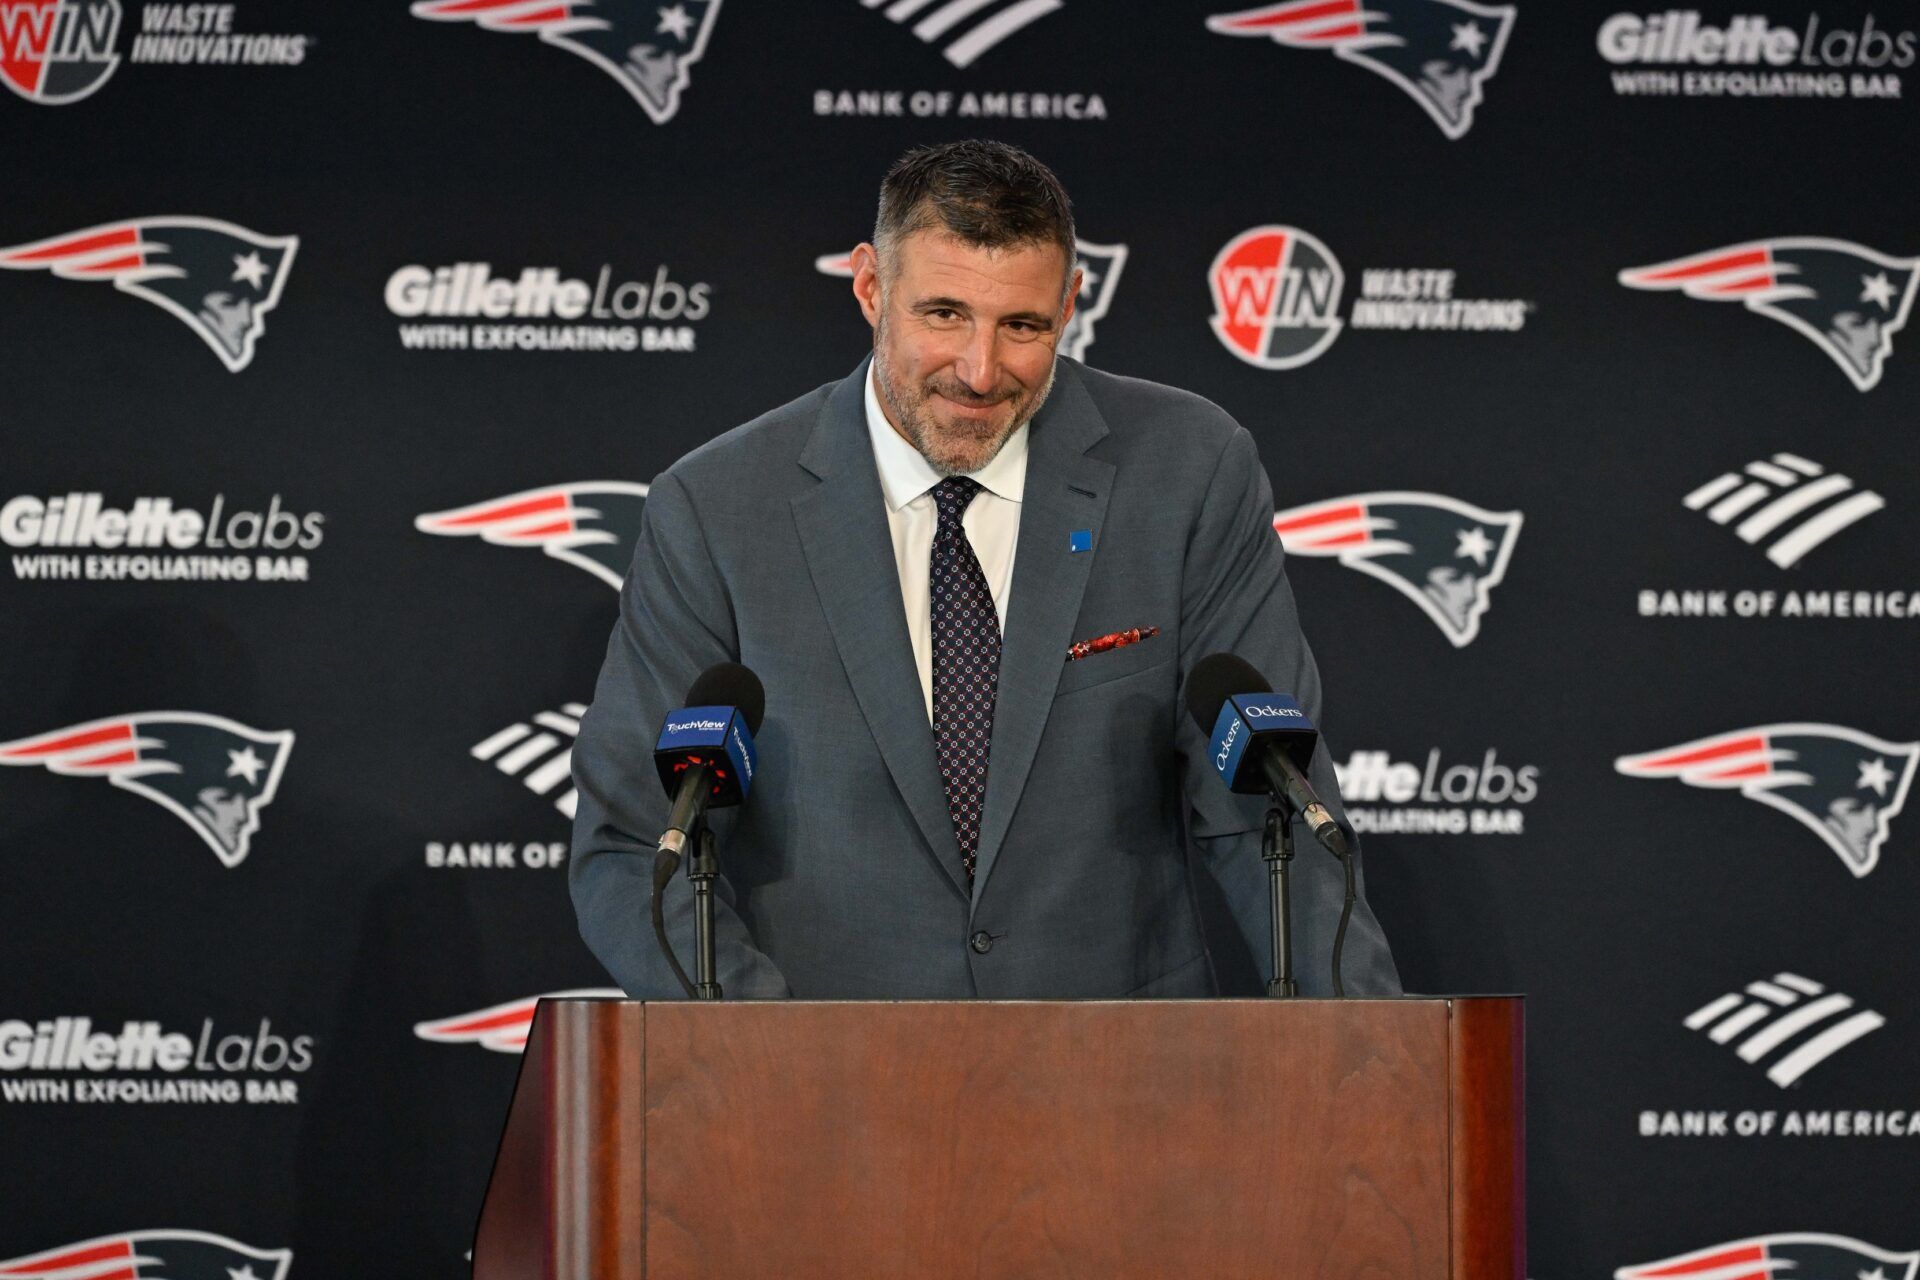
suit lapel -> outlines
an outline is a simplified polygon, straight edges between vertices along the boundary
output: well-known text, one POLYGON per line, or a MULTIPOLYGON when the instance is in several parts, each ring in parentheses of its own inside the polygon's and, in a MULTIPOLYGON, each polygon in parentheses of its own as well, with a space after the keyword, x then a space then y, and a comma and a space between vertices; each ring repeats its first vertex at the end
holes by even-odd
POLYGON ((930 848, 958 891, 965 894, 965 875, 953 829, 908 631, 884 502, 865 421, 864 392, 867 364, 833 389, 799 463, 822 480, 816 488, 792 500, 792 509, 809 572, 857 701, 886 765, 930 848))
POLYGON ((1062 362, 1050 399, 1030 427, 1028 466, 1002 650, 973 899, 976 905, 999 855, 1044 730, 1090 572, 1101 545, 1103 519, 1112 485, 1113 464, 1084 455, 1108 430, 1071 365, 1062 362), (1092 532, 1092 551, 1070 553, 1069 534, 1083 529, 1092 532))

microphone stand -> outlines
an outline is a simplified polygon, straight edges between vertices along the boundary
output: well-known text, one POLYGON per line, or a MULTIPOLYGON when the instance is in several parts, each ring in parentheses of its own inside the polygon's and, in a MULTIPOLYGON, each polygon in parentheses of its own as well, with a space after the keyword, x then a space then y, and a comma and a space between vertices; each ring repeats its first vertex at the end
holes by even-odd
POLYGON ((1267 984, 1266 994, 1270 998, 1292 998, 1298 996, 1298 985, 1293 973, 1290 885, 1290 863, 1294 855, 1292 831, 1292 815, 1288 807, 1277 802, 1270 805, 1265 822, 1262 844, 1262 856, 1268 866, 1272 927, 1271 944, 1274 977, 1267 984))
POLYGON ((713 887, 718 871, 713 834, 702 815, 698 821, 690 843, 692 854, 688 862, 688 876, 694 891, 696 945, 694 999, 720 1001, 722 993, 717 974, 713 887))

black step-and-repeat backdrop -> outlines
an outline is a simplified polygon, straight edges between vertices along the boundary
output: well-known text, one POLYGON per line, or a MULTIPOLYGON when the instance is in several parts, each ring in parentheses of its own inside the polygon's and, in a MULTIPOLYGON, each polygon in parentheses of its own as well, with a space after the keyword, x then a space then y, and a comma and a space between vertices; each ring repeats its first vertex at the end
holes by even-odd
POLYGON ((0 1275, 85 1280, 458 1276, 534 998, 610 986, 577 937, 565 889, 572 738, 592 687, 648 480, 691 446, 854 367, 869 339, 844 279, 886 165, 910 144, 980 134, 1018 141, 1052 164, 1075 196, 1088 279, 1066 354, 1209 395, 1253 431, 1267 465, 1375 903, 1411 991, 1528 992, 1532 1275, 1914 1280, 1920 1243, 1920 1007, 1909 943, 1920 882, 1915 626, 1920 625, 1920 334, 1907 334, 1920 264, 1916 14, 1821 0, 1668 8, 1609 1, 1305 0, 1248 9, 1200 0, 427 0, 351 4, 0 0, 0 920, 0 1275))

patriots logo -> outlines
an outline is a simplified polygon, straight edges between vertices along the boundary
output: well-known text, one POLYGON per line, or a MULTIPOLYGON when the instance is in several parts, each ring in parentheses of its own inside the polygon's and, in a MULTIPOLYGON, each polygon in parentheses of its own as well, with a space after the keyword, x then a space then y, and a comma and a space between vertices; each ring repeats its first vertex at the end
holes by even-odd
MULTIPOLYGON (((1076 296, 1074 313, 1060 336, 1056 353, 1084 361, 1086 349, 1094 342, 1094 323, 1107 316, 1120 275, 1128 256, 1128 248, 1125 244, 1101 245, 1076 239, 1076 256, 1082 275, 1080 290, 1076 296)), ((854 275, 850 253, 820 255, 815 260, 815 267, 821 274, 850 278, 854 275)))
POLYGON ((449 536, 477 534, 496 545, 542 547, 546 554, 587 570, 618 591, 631 563, 649 485, 617 481, 591 481, 530 490, 465 507, 421 515, 414 521, 418 531, 449 536))
POLYGON ((1744 796, 1782 811, 1821 837, 1856 877, 1864 877, 1876 867, 1892 819, 1902 811, 1920 758, 1920 743, 1896 744, 1838 725, 1798 723, 1769 725, 1717 735, 1651 753, 1617 758, 1615 768, 1627 777, 1677 778, 1691 786, 1737 790, 1744 796))
POLYGON ((557 991, 506 1003, 443 1019, 418 1023, 414 1029, 417 1038, 433 1042, 463 1044, 476 1043, 496 1052, 523 1053, 538 1003, 545 999, 625 999, 625 992, 619 989, 601 988, 557 991))
POLYGON ((1342 59, 1364 66, 1396 84, 1422 107, 1449 139, 1459 140, 1472 126, 1474 109, 1482 100, 1482 86, 1496 71, 1517 13, 1512 5, 1483 5, 1464 0, 1287 0, 1283 3, 1209 17, 1207 27, 1219 35, 1265 36, 1292 48, 1331 49, 1342 59))
POLYGON ((60 278, 84 281, 112 281, 117 289, 165 308, 196 332, 233 373, 250 364, 268 312, 277 305, 298 244, 297 236, 267 237, 228 222, 195 216, 143 218, 103 225, 41 241, 0 248, 0 267, 22 270, 50 269, 60 278))
POLYGON ((195 712, 148 712, 93 721, 10 742, 0 743, 0 765, 42 766, 65 776, 106 777, 112 784, 160 804, 188 824, 229 868, 238 866, 248 855, 251 836, 260 828, 259 811, 272 802, 295 737, 291 731, 263 732, 219 716, 195 712))
POLYGON ((284 1280, 292 1259, 291 1249, 259 1250, 219 1235, 192 1230, 162 1229, 99 1237, 36 1254, 0 1260, 0 1276, 8 1280, 284 1280))
POLYGON ((1679 290, 1697 300, 1742 302, 1750 310, 1789 325, 1819 346, 1863 393, 1879 383, 1894 336, 1907 322, 1920 276, 1920 258, 1896 259, 1852 242, 1820 237, 1789 237, 1755 241, 1619 272, 1618 281, 1626 287, 1645 290, 1679 290))
POLYGON ((1276 512, 1273 524, 1288 554, 1335 557, 1343 564, 1383 580, 1419 605, 1457 648, 1475 640, 1493 588, 1503 580, 1523 519, 1521 512, 1495 513, 1443 495, 1417 492, 1380 492, 1354 495, 1276 512))
POLYGON ((1657 1261, 1617 1268, 1614 1280, 1778 1280, 1788 1274, 1795 1280, 1915 1280, 1920 1252, 1894 1254, 1851 1238, 1823 1233, 1791 1233, 1752 1237, 1657 1261))
POLYGON ((580 0, 419 0, 410 7, 414 17, 443 21, 474 21, 486 30, 509 33, 537 33, 544 41, 585 58, 618 81, 656 124, 666 124, 678 111, 682 92, 690 83, 690 67, 702 58, 722 0, 580 0))
POLYGON ((1059 340, 1058 354, 1081 360, 1086 349, 1094 341, 1094 323, 1105 317, 1111 306, 1114 291, 1128 255, 1125 244, 1102 245, 1076 240, 1076 254, 1082 273, 1081 287, 1076 297, 1075 309, 1059 340))

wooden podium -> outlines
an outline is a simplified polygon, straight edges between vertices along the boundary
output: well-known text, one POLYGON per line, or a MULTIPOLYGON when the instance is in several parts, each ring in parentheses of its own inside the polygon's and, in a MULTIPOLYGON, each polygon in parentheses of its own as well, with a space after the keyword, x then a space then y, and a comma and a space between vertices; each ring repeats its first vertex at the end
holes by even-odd
POLYGON ((1006 1278, 1521 1280, 1524 1275, 1522 1002, 1499 999, 812 1003, 543 1001, 534 1022, 475 1239, 475 1280, 1006 1278))

